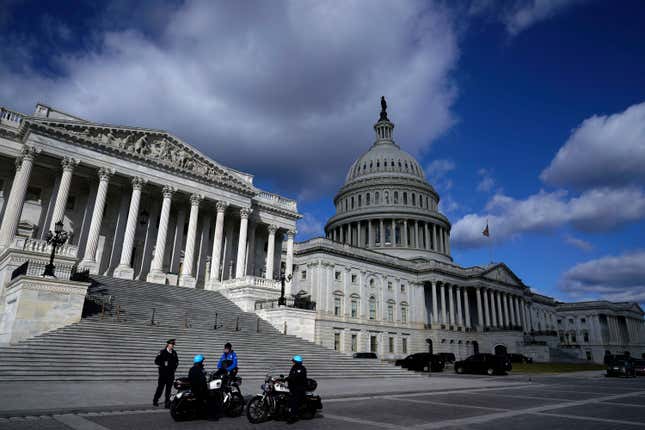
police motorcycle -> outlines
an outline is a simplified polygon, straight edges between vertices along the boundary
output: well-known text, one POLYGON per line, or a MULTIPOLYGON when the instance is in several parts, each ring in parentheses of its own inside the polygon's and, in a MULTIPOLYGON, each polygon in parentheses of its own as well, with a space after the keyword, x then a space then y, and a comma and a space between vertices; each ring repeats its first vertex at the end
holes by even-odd
MULTIPOLYGON (((254 424, 269 420, 269 419, 284 420, 288 417, 288 404, 290 393, 284 375, 275 376, 270 374, 266 375, 264 384, 261 385, 262 392, 256 395, 248 402, 246 414, 249 422, 254 424)), ((305 398, 300 408, 299 415, 300 419, 311 419, 315 417, 316 411, 322 409, 322 404, 320 396, 313 394, 317 386, 317 382, 312 379, 307 379, 307 384, 305 398)))
MULTIPOLYGON (((207 388, 209 396, 214 396, 220 402, 220 406, 225 415, 231 417, 238 417, 242 415, 245 405, 245 401, 240 389, 242 381, 241 377, 230 377, 225 370, 219 370, 207 373, 207 388)), ((184 421, 199 418, 200 407, 195 396, 191 390, 189 378, 179 378, 175 380, 173 386, 178 391, 171 396, 170 413, 174 421, 184 421)))

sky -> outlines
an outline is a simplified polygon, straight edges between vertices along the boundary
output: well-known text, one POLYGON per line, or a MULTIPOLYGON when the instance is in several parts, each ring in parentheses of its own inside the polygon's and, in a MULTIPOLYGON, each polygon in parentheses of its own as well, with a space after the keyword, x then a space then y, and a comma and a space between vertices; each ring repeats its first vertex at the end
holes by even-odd
POLYGON ((395 142, 421 162, 427 178, 441 196, 440 209, 452 221, 451 248, 455 262, 466 267, 504 261, 532 290, 563 300, 602 299, 645 303, 645 30, 645 2, 634 0, 617 2, 593 0, 349 1, 113 1, 44 2, 33 0, 0 0, 0 105, 30 114, 38 101, 93 121, 165 129, 225 165, 253 174, 256 186, 296 199, 303 217, 298 226, 298 240, 323 235, 325 221, 334 214, 333 199, 353 161, 371 146, 382 95, 388 99, 388 116, 395 124, 395 142), (488 222, 491 237, 481 235, 488 222))

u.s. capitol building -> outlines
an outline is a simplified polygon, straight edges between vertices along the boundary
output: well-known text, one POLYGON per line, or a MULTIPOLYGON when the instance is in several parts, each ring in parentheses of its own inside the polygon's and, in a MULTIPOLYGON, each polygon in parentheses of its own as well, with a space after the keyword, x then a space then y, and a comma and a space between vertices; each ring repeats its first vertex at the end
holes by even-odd
POLYGON ((645 350, 645 328, 642 309, 635 303, 588 302, 564 303, 535 293, 503 263, 463 268, 452 261, 450 245, 450 220, 438 210, 439 196, 414 158, 399 148, 393 137, 394 127, 383 105, 372 146, 351 165, 344 184, 334 198, 336 214, 327 221, 324 237, 293 243, 299 215, 295 201, 255 188, 252 175, 227 168, 166 131, 94 123, 43 105, 38 105, 32 116, 1 108, 0 120, 0 343, 12 343, 69 322, 51 310, 52 319, 20 326, 17 293, 10 277, 26 260, 34 267, 46 265, 51 248, 44 240, 59 220, 71 238, 56 252, 57 277, 29 288, 68 294, 76 287, 63 285, 72 270, 164 284, 178 288, 200 288, 219 291, 243 308, 294 334, 340 352, 373 351, 383 358, 394 358, 421 351, 452 352, 460 359, 475 352, 519 352, 544 361, 573 357, 601 362, 606 351, 640 356, 645 350), (306 306, 275 306, 282 289, 278 278, 282 270, 287 279, 287 294, 306 306))

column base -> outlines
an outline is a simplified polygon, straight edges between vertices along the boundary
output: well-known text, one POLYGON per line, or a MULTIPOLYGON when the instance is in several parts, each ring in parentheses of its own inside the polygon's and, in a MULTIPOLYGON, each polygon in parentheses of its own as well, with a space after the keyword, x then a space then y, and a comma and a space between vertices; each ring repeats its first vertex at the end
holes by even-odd
POLYGON ((95 261, 87 260, 83 260, 78 266, 79 271, 82 270, 89 270, 90 274, 94 275, 98 274, 99 268, 99 264, 95 261))
POLYGON ((114 271, 113 273, 113 277, 123 279, 133 280, 134 278, 134 269, 128 266, 123 266, 119 265, 114 271))
POLYGON ((196 280, 193 276, 189 275, 184 275, 180 277, 179 284, 180 287, 191 288, 195 288, 196 284, 196 280))
POLYGON ((167 278, 165 273, 161 271, 152 271, 146 275, 146 282, 161 284, 166 284, 167 278))

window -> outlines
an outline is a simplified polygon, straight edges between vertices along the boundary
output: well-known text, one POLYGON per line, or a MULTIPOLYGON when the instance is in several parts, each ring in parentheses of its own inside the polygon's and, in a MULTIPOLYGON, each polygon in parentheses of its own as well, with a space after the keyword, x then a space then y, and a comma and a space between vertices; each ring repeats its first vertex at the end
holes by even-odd
POLYGON ((351 209, 354 209, 354 198, 352 195, 351 200, 351 209))
POLYGON ((404 338, 402 340, 402 353, 407 354, 407 340, 408 339, 404 338))
POLYGON ((370 336, 370 352, 376 353, 377 352, 378 348, 377 336, 370 336))
POLYGON ((406 291, 405 283, 404 285, 403 282, 400 286, 400 291, 403 293, 407 292, 406 291))
POLYGON ((388 321, 392 321, 394 320, 394 316, 393 311, 394 305, 392 304, 388 304, 387 313, 387 317, 388 321))
POLYGON ((589 341, 589 336, 587 332, 584 332, 583 335, 583 341, 586 343, 590 342, 589 341))
POLYGON ((362 205, 362 195, 359 195, 358 198, 358 207, 361 207, 362 205))
POLYGON ((369 302, 369 319, 371 320, 375 320, 376 318, 376 300, 374 297, 370 297, 369 302))
POLYGON ((395 204, 398 204, 398 197, 399 199, 398 191, 394 191, 393 196, 393 201, 394 199, 393 203, 395 204))
POLYGON ((377 190, 377 192, 375 192, 375 204, 379 204, 380 202, 380 194, 377 190))
POLYGON ((561 325, 562 324, 562 320, 560 319, 558 319, 557 322, 558 325, 561 325))
POLYGON ((357 336, 356 334, 352 334, 351 337, 351 350, 352 352, 356 352, 357 350, 357 336))
POLYGON ((34 187, 28 187, 26 192, 25 199, 27 201, 39 201, 41 198, 41 194, 42 190, 40 188, 34 187))
POLYGON ((584 324, 586 323, 586 319, 585 318, 581 318, 580 321, 583 325, 584 324))
POLYGON ((591 359, 592 361, 592 355, 591 351, 586 351, 586 359, 590 361, 591 359))
POLYGON ((387 289, 388 291, 392 291, 393 289, 392 282, 390 281, 388 281, 387 285, 387 289))
POLYGON ((351 302, 351 317, 353 318, 357 318, 358 302, 358 300, 356 299, 352 299, 351 302))
POLYGON ((393 337, 389 337, 388 348, 389 352, 392 353, 394 352, 394 339, 393 337))
POLYGON ((416 206, 416 194, 412 193, 412 205, 415 206, 416 206))
POLYGON ((334 273, 335 279, 337 281, 341 281, 342 279, 342 273, 339 271, 335 271, 335 275, 334 273))
POLYGON ((352 274, 351 277, 351 282, 352 284, 356 284, 357 280, 357 276, 356 274, 352 274))
POLYGON ((402 306, 401 309, 401 322, 405 324, 407 323, 407 308, 406 306, 402 306))
POLYGON ((367 193, 366 196, 366 205, 368 205, 369 207, 370 203, 370 193, 367 193))
POLYGON ((573 343, 577 343, 576 336, 575 332, 572 332, 571 335, 571 342, 573 343))
POLYGON ((369 286, 373 288, 374 286, 374 279, 370 279, 369 284, 369 286))
POLYGON ((341 314, 341 298, 339 297, 335 297, 334 300, 334 315, 336 316, 340 316, 341 314))
POLYGON ((403 192, 403 204, 406 205, 408 204, 408 199, 407 192, 403 192))
POLYGON ((384 201, 385 199, 384 203, 386 204, 389 204, 389 192, 387 191, 385 191, 384 196, 384 201))
POLYGON ((573 325, 574 323, 574 319, 569 318, 571 319, 568 320, 569 324, 573 325))
POLYGON ((307 272, 308 271, 304 270, 302 271, 301 272, 301 280, 306 280, 307 278, 307 272))
POLYGON ((334 350, 339 351, 340 351, 341 346, 340 341, 340 333, 334 333, 334 350))

